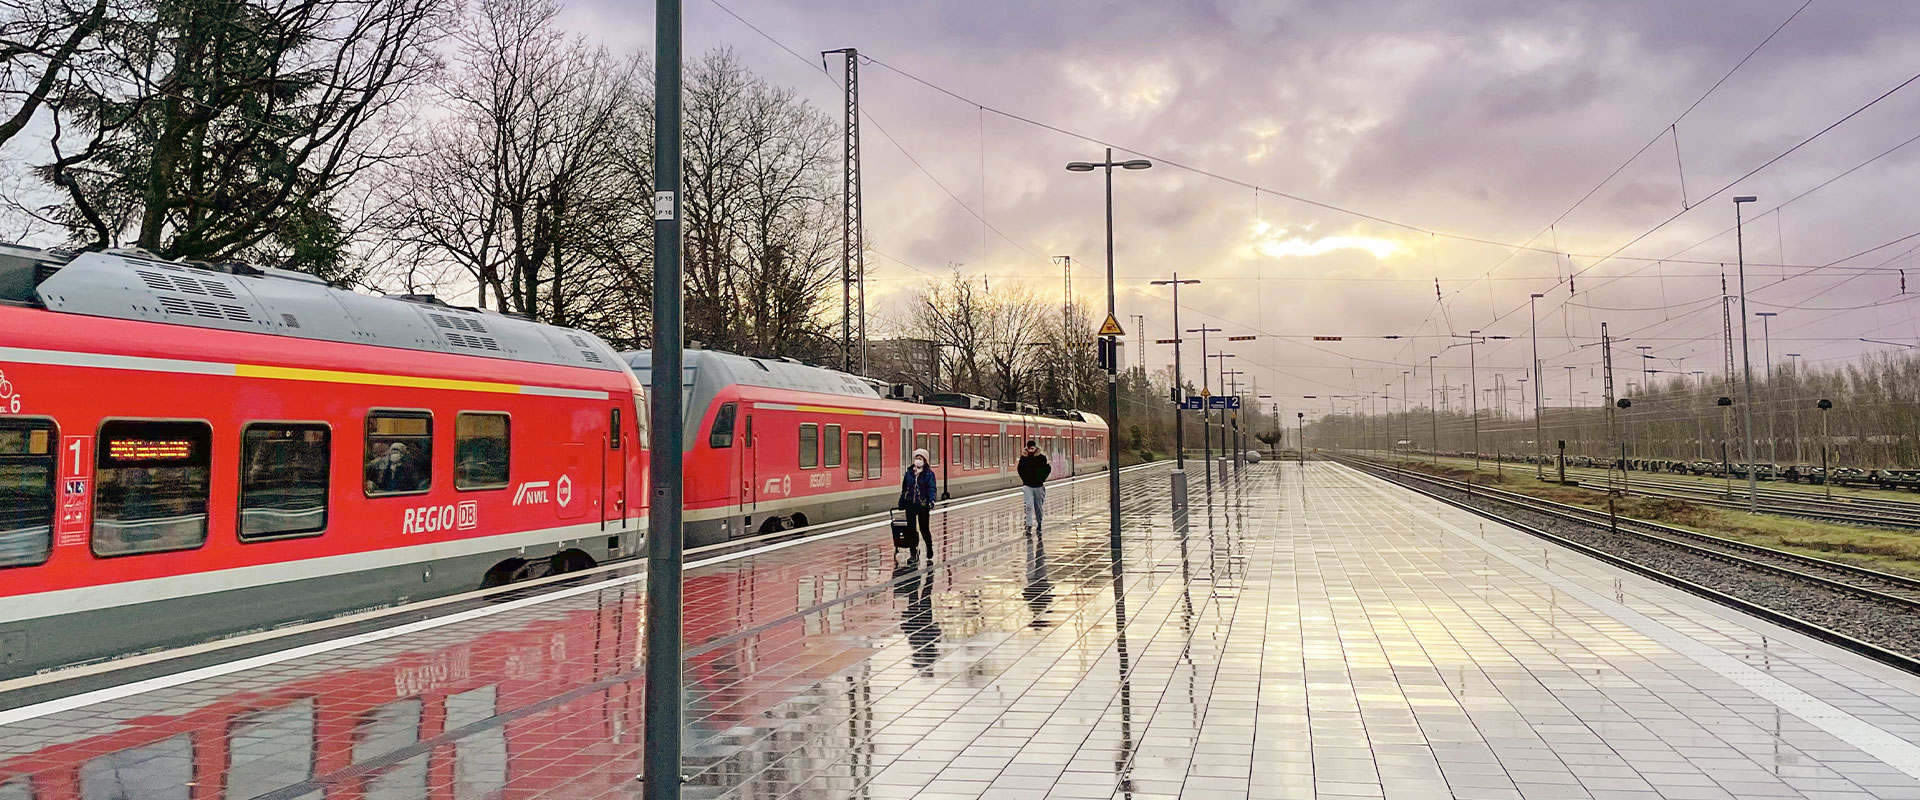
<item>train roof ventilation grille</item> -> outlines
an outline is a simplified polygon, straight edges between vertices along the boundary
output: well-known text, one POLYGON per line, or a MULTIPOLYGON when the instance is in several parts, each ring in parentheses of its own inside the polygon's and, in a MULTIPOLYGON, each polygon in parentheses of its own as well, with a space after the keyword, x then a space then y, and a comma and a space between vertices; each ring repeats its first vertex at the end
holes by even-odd
POLYGON ((446 331, 442 334, 449 343, 459 347, 477 350, 500 351, 501 349, 495 339, 491 337, 471 335, 446 331))
POLYGON ((592 364, 605 364, 603 358, 591 348, 590 344, 580 335, 567 332, 566 337, 572 344, 578 348, 582 357, 592 364))
POLYGON ((282 312, 281 317, 286 327, 293 329, 297 329, 301 327, 297 318, 294 314, 282 312))
POLYGON ((142 269, 137 269, 136 272, 150 290, 170 292, 175 291, 175 287, 167 276, 157 273, 142 269))
POLYGON ((193 316, 193 311, 190 305, 184 300, 172 296, 162 295, 156 298, 160 305, 167 313, 188 316, 193 316))

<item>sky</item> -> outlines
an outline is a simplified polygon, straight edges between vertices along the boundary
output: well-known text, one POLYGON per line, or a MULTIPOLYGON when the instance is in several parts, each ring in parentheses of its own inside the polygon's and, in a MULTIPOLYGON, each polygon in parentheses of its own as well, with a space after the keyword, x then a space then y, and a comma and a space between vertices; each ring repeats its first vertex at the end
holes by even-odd
MULTIPOLYGON (((1105 142, 1156 166, 1114 175, 1117 304, 1131 359, 1144 335, 1150 368, 1171 362, 1172 306, 1167 288, 1147 285, 1174 272, 1203 283, 1182 289, 1182 325, 1262 338, 1231 344, 1232 363, 1284 409, 1322 413, 1331 394, 1400 394, 1407 370, 1416 406, 1430 383, 1466 384, 1469 330, 1501 337, 1474 348, 1483 390, 1501 373, 1517 403, 1530 358, 1529 294, 1534 294, 1548 406, 1574 402, 1599 403, 1599 326, 1607 322, 1620 369, 1721 373, 1721 274, 1738 293, 1734 195, 1757 195, 1743 210, 1748 313, 1770 312, 1772 361, 1831 367, 1870 353, 1919 342, 1920 236, 1855 255, 1920 232, 1920 141, 1920 80, 1920 4, 1905 0, 1341 0, 1228 0, 1154 3, 867 0, 686 0, 686 51, 732 48, 748 67, 836 114, 841 93, 818 51, 853 46, 862 53, 863 162, 873 328, 886 331, 915 289, 956 265, 991 282, 1027 282, 1050 299, 1061 297, 1061 271, 1049 256, 1072 254, 1074 293, 1104 303, 1102 177, 1063 170, 1067 161, 1100 159, 1105 142), (1915 294, 1902 294, 1901 269, 1913 273, 1915 294)), ((565 22, 619 52, 652 51, 651 3, 569 0, 565 22)), ((1754 370, 1768 368, 1759 318, 1750 317, 1754 370)))

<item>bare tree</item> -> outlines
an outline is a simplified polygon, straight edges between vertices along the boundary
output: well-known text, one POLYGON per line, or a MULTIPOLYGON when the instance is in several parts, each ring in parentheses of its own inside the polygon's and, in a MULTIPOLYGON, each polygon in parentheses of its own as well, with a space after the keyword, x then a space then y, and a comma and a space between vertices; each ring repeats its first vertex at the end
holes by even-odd
POLYGON ((86 49, 98 45, 93 39, 105 20, 109 6, 107 0, 74 3, 63 0, 0 0, 0 110, 0 147, 21 132, 62 84, 71 63, 86 49))
POLYGON ((638 310, 624 300, 641 295, 649 218, 640 210, 649 193, 630 153, 644 144, 634 136, 635 122, 648 115, 639 60, 620 61, 557 28, 558 5, 551 0, 482 0, 459 30, 453 70, 435 90, 436 104, 447 112, 414 139, 419 155, 394 163, 377 219, 403 258, 446 261, 464 270, 477 287, 479 304, 559 324, 572 324, 607 332, 617 341, 638 339, 630 324, 638 310))
MULTIPOLYGON (((242 255, 334 275, 342 271, 347 229, 332 204, 338 190, 388 155, 375 125, 440 65, 431 49, 450 17, 451 0, 127 0, 104 11, 96 46, 70 52, 55 88, 40 96, 52 127, 51 156, 36 172, 64 196, 64 203, 48 210, 83 245, 133 244, 172 257, 216 260, 242 255)), ((86 27, 84 15, 68 41, 86 27)))

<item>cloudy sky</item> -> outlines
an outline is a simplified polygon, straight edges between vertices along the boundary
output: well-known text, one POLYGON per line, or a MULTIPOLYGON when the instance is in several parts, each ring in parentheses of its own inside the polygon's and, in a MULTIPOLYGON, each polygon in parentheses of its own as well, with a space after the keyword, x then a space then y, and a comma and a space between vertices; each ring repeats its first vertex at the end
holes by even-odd
MULTIPOLYGON (((1153 170, 1116 175, 1118 312, 1137 340, 1130 314, 1143 314, 1148 338, 1172 336, 1168 294, 1145 283, 1174 271, 1205 282, 1182 291, 1183 323, 1264 337, 1234 344, 1235 362, 1287 407, 1323 412, 1327 395, 1378 391, 1419 363, 1414 395, 1426 389, 1428 356, 1438 353, 1442 381, 1465 383, 1466 348, 1440 349, 1473 329, 1516 338, 1479 349, 1483 389, 1497 370, 1513 382, 1527 369, 1528 295, 1537 292, 1548 404, 1565 403, 1568 377, 1596 403, 1599 324, 1625 339, 1615 358, 1631 370, 1643 344, 1655 370, 1720 372, 1720 274, 1735 280, 1734 194, 1759 195, 1745 210, 1750 312, 1773 311, 1772 357, 1829 365, 1895 346, 1857 340, 1920 341, 1899 269, 1910 271, 1920 295, 1920 236, 1855 256, 1920 231, 1920 142, 1859 166, 1920 134, 1919 80, 1771 164, 1767 163, 1920 73, 1920 4, 1905 0, 1342 0, 1225 0, 1171 3, 831 0, 687 0, 688 51, 731 46, 750 67, 831 111, 840 100, 816 53, 851 45, 876 61, 862 65, 867 223, 878 260, 872 287, 876 318, 897 317, 900 298, 953 263, 995 281, 1026 281, 1057 299, 1061 275, 1047 256, 1074 255, 1076 293, 1101 298, 1101 178, 1062 170, 1067 161, 1099 158, 1103 141, 1159 162, 1153 170)), ((651 50, 650 3, 573 0, 568 22, 619 50, 651 50)), ((1753 327, 1755 370, 1765 368, 1758 324, 1753 327)), ((1170 361, 1168 348, 1148 345, 1152 365, 1170 361)))

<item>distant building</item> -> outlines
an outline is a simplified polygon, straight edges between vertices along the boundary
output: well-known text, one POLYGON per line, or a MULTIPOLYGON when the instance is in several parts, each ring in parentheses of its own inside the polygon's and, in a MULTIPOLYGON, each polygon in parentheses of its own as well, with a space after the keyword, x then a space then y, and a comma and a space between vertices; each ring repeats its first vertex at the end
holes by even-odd
POLYGON ((933 359, 938 347, 929 340, 910 338, 871 340, 868 346, 869 376, 889 383, 910 384, 917 395, 928 396, 935 392, 936 367, 933 359))

